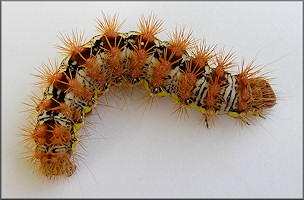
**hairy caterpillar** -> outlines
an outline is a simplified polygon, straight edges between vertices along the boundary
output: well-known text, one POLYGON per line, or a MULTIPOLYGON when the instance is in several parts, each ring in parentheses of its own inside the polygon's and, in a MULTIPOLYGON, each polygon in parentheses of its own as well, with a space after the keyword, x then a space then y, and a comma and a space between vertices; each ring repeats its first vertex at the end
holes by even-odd
POLYGON ((138 27, 140 31, 132 31, 125 33, 118 33, 123 23, 119 23, 117 14, 112 17, 103 15, 103 20, 97 20, 100 35, 95 36, 88 42, 83 45, 83 35, 76 32, 71 37, 60 35, 64 46, 58 46, 66 57, 59 66, 55 64, 54 69, 49 66, 45 65, 40 69, 41 75, 37 75, 46 86, 43 97, 37 105, 36 110, 38 114, 37 122, 33 124, 33 130, 26 130, 31 133, 28 139, 36 141, 32 148, 34 155, 30 159, 31 165, 36 168, 36 172, 41 172, 49 179, 53 179, 59 176, 71 176, 76 169, 74 157, 75 147, 79 140, 77 133, 83 122, 85 117, 96 105, 97 97, 106 93, 111 87, 126 84, 131 87, 143 84, 151 98, 169 96, 176 103, 182 111, 188 108, 196 109, 203 114, 207 128, 215 115, 228 114, 248 124, 254 116, 262 116, 265 111, 275 105, 276 97, 266 77, 258 73, 252 62, 247 66, 242 62, 240 66, 240 73, 233 75, 229 73, 228 69, 236 66, 232 52, 225 54, 223 50, 215 54, 215 46, 207 46, 205 41, 198 45, 191 32, 187 33, 184 28, 177 29, 170 35, 168 42, 161 41, 154 36, 162 31, 162 21, 151 14, 148 18, 141 17, 138 27))
MULTIPOLYGON (((50 197, 202 197, 208 198, 263 197, 302 197, 302 98, 302 15, 301 2, 148 2, 2 2, 2 48, 2 197, 29 197, 33 198, 50 197), (76 172, 69 178, 55 183, 41 180, 41 177, 34 176, 29 169, 24 167, 24 146, 17 143, 24 138, 16 136, 28 115, 20 102, 29 102, 27 95, 41 87, 31 85, 38 80, 29 74, 37 73, 34 68, 58 55, 52 45, 61 43, 56 36, 60 32, 70 34, 72 29, 84 30, 88 40, 96 34, 94 17, 101 17, 100 8, 107 13, 119 13, 119 18, 127 20, 120 32, 138 30, 136 23, 141 13, 149 14, 151 10, 161 19, 165 20, 164 27, 169 34, 177 25, 191 27, 196 38, 205 37, 208 44, 218 44, 219 49, 224 46, 229 50, 233 48, 239 60, 243 57, 249 62, 260 49, 256 63, 265 65, 271 62, 264 70, 271 71, 272 85, 278 97, 278 103, 267 116, 267 120, 259 119, 254 126, 240 126, 238 121, 226 115, 215 118, 215 126, 207 130, 201 120, 201 113, 191 110, 186 120, 176 121, 176 113, 172 114, 174 105, 168 97, 158 99, 149 112, 147 108, 142 116, 145 100, 137 101, 144 92, 134 93, 132 98, 126 98, 126 104, 116 98, 108 102, 110 106, 124 106, 123 111, 103 106, 97 106, 85 126, 78 131, 78 135, 83 135, 86 129, 93 135, 81 143, 87 145, 84 151, 78 144, 76 152, 84 154, 85 162, 79 162, 76 172), (100 119, 95 115, 96 111, 100 114, 100 119), (290 52, 288 56, 281 57, 290 52)), ((167 40, 166 32, 162 32, 157 37, 162 40, 167 40)), ((106 97, 116 88, 112 87, 106 97)), ((142 88, 145 93, 143 85, 133 89, 142 88)))

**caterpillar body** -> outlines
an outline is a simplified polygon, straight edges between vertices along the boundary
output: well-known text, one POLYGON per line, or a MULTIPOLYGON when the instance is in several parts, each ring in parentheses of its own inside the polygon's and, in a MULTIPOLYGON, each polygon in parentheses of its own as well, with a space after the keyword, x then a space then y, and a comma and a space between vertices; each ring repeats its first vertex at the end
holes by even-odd
POLYGON ((163 21, 159 20, 152 13, 148 18, 140 17, 139 31, 132 31, 125 33, 118 32, 123 24, 118 22, 118 14, 111 17, 104 15, 102 20, 97 21, 100 34, 92 38, 89 42, 82 44, 83 35, 74 31, 71 37, 60 35, 65 46, 58 46, 66 57, 62 61, 60 66, 55 65, 54 69, 44 64, 40 70, 41 74, 36 76, 42 79, 42 83, 46 85, 41 101, 36 105, 37 119, 28 138, 34 141, 31 147, 34 155, 30 157, 30 165, 50 179, 62 176, 69 176, 73 174, 76 168, 75 148, 79 140, 77 132, 84 122, 84 118, 96 106, 97 98, 109 91, 112 87, 124 84, 133 87, 143 84, 151 98, 168 96, 178 105, 181 110, 192 108, 201 112, 208 128, 213 116, 227 114, 247 124, 256 116, 263 117, 264 113, 276 104, 276 97, 266 77, 260 74, 260 70, 256 70, 253 61, 246 66, 243 61, 239 67, 239 73, 234 75, 228 72, 228 69, 237 66, 234 61, 234 54, 230 52, 226 55, 223 50, 215 54, 216 45, 207 46, 204 40, 199 46, 190 32, 185 32, 185 28, 177 29, 169 37, 169 41, 161 41, 154 36, 161 32, 163 21))

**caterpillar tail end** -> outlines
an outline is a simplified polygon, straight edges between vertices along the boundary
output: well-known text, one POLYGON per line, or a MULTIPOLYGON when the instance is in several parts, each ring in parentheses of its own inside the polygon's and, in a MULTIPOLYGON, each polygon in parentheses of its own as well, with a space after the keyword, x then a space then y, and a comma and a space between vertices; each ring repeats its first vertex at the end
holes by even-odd
POLYGON ((263 78, 255 78, 250 84, 251 88, 255 88, 252 92, 254 93, 252 94, 253 100, 253 105, 260 108, 264 108, 268 109, 273 107, 276 103, 276 96, 274 91, 268 81, 269 80, 267 80, 263 78))
POLYGON ((264 105, 268 108, 272 108, 276 103, 276 96, 272 88, 268 82, 268 81, 265 80, 261 85, 263 97, 262 100, 264 105))

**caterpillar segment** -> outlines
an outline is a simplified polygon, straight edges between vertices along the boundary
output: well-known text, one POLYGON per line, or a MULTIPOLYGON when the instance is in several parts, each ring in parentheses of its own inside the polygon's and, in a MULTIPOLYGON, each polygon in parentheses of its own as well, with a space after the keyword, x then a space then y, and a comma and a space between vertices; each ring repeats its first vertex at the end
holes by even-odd
POLYGON ((184 27, 179 30, 175 29, 168 42, 157 39, 156 35, 163 31, 163 21, 158 19, 152 14, 147 18, 141 16, 138 26, 140 31, 132 31, 125 33, 118 32, 123 24, 118 21, 118 15, 106 16, 103 12, 103 20, 97 20, 99 34, 83 45, 83 33, 73 32, 72 37, 61 35, 60 39, 64 46, 57 46, 65 57, 59 66, 55 67, 55 71, 45 64, 39 71, 42 75, 37 75, 47 86, 40 104, 36 108, 38 115, 35 127, 30 136, 34 141, 34 155, 30 160, 33 165, 49 179, 54 179, 61 176, 70 176, 76 169, 75 147, 79 141, 77 130, 83 125, 85 116, 96 106, 98 96, 104 95, 113 86, 127 84, 131 87, 143 84, 150 96, 157 97, 168 96, 181 107, 195 109, 202 113, 208 128, 213 116, 227 114, 246 122, 253 116, 257 115, 262 116, 265 110, 274 106, 276 101, 275 95, 267 79, 254 71, 255 68, 251 62, 246 68, 243 64, 239 74, 233 75, 228 72, 229 68, 236 66, 233 53, 224 54, 222 49, 219 53, 215 53, 216 45, 207 46, 204 40, 199 46, 190 32, 186 33, 184 27))

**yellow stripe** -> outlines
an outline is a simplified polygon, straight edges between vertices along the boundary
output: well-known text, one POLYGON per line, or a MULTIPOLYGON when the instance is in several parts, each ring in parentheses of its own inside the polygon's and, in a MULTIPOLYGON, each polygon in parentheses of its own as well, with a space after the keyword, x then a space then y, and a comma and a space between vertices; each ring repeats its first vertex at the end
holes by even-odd
POLYGON ((81 128, 82 124, 80 123, 78 123, 74 125, 73 128, 73 129, 75 133, 81 128))
POLYGON ((143 82, 143 83, 146 90, 150 93, 151 93, 151 91, 149 87, 148 83, 145 79, 143 82))
POLYGON ((157 97, 169 96, 169 93, 168 93, 164 91, 161 92, 154 95, 157 97))
POLYGON ((195 102, 193 102, 189 104, 188 107, 193 108, 197 108, 197 106, 195 102))
POLYGON ((232 117, 237 118, 239 117, 239 114, 236 112, 228 112, 228 115, 232 117))
POLYGON ((203 114, 206 114, 207 113, 206 109, 201 107, 197 107, 197 110, 203 114))
POLYGON ((85 106, 83 112, 84 110, 84 114, 85 114, 91 111, 92 109, 93 108, 89 106, 85 106))
POLYGON ((181 103, 179 100, 178 96, 176 95, 172 95, 171 98, 174 103, 175 101, 175 103, 180 105, 181 103))
MULTIPOLYGON (((135 86, 133 87, 141 85, 144 81, 141 79, 140 81, 132 85, 135 86)), ((146 81, 145 80, 145 82, 146 82, 146 81)))
POLYGON ((76 145, 78 144, 79 140, 79 139, 76 132, 75 133, 75 138, 78 140, 76 141, 72 144, 72 151, 75 151, 76 149, 76 145))

